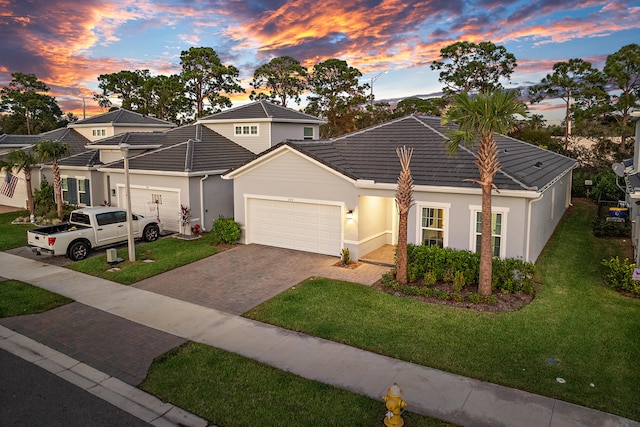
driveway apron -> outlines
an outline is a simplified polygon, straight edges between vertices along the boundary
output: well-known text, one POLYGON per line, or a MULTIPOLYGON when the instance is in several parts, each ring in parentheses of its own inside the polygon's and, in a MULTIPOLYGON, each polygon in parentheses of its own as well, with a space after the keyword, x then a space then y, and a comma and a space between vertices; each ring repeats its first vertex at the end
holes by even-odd
POLYGON ((364 263, 353 269, 338 267, 339 258, 335 257, 279 248, 251 244, 237 246, 215 255, 133 284, 132 286, 149 291, 233 314, 241 314, 310 277, 324 277, 370 285, 376 282, 390 268, 364 263))

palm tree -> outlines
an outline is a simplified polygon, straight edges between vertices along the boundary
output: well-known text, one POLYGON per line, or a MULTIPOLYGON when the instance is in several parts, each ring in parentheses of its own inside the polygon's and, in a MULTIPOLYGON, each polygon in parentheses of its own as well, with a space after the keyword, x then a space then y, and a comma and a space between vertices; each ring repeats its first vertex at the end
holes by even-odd
POLYGON ((58 219, 62 219, 62 204, 63 206, 60 172, 58 162, 58 160, 68 155, 70 151, 68 144, 49 140, 44 140, 36 144, 35 150, 40 161, 43 162, 52 161, 53 180, 54 190, 56 198, 58 219))
POLYGON ((29 211, 31 219, 33 219, 35 208, 31 180, 31 168, 37 163, 37 159, 30 150, 14 150, 7 154, 6 160, 0 165, 0 169, 4 170, 7 173, 13 173, 17 174, 23 171, 27 188, 27 208, 29 211))
POLYGON ((473 97, 464 92, 454 95, 451 106, 442 116, 443 125, 456 121, 459 125, 458 130, 452 131, 448 143, 448 151, 453 154, 457 152, 461 143, 468 146, 478 143, 476 163, 480 177, 476 182, 482 186, 480 272, 478 291, 480 295, 486 296, 491 294, 492 272, 492 212, 491 191, 494 186, 493 180, 500 167, 497 147, 494 137, 495 133, 506 134, 516 126, 517 121, 514 115, 526 116, 527 111, 526 106, 517 99, 516 92, 496 90, 486 93, 479 93, 473 97))
POLYGON ((399 214, 399 225, 398 240, 396 256, 396 279, 399 284, 406 285, 407 281, 407 237, 408 215, 410 209, 413 204, 413 181, 409 165, 413 152, 413 148, 407 148, 404 146, 396 148, 396 152, 401 164, 401 171, 398 180, 398 187, 396 193, 396 202, 399 214))

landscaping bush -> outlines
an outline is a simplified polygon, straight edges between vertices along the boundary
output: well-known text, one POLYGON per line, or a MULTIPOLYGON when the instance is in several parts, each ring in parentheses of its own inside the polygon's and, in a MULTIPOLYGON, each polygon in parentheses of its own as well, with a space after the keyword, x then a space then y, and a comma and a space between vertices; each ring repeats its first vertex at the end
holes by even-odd
POLYGON ((606 282, 615 289, 632 293, 640 296, 640 282, 632 280, 633 272, 636 266, 634 263, 630 263, 628 259, 620 260, 617 256, 608 260, 603 260, 602 263, 606 268, 604 276, 606 282))
POLYGON ((211 232, 213 236, 214 243, 220 243, 235 244, 240 240, 242 231, 239 223, 236 222, 231 218, 220 217, 214 221, 211 232))
POLYGON ((620 222, 614 222, 608 221, 604 218, 600 217, 595 217, 592 223, 592 227, 594 236, 599 237, 631 237, 631 232, 632 226, 630 221, 620 222))
POLYGON ((520 259, 504 259, 494 258, 492 265, 492 289, 512 293, 522 292, 529 295, 534 294, 534 287, 533 276, 535 272, 535 266, 531 263, 525 262, 520 259))

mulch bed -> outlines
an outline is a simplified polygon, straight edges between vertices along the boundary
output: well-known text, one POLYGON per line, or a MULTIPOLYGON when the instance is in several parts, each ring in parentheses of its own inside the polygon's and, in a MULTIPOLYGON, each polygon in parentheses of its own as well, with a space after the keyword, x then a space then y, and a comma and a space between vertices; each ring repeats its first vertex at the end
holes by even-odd
MULTIPOLYGON (((460 302, 450 299, 444 300, 434 297, 428 297, 412 295, 408 295, 395 291, 391 288, 385 286, 380 279, 372 286, 383 292, 399 297, 408 298, 426 303, 443 305, 486 312, 507 312, 516 311, 527 305, 534 299, 534 295, 529 295, 522 293, 512 293, 504 294, 500 292, 493 292, 497 299, 495 304, 480 303, 476 304, 466 300, 467 294, 478 292, 477 286, 466 286, 460 293, 465 299, 465 301, 460 302)), ((435 285, 432 288, 448 292, 450 294, 454 292, 452 283, 446 283, 440 282, 435 285)), ((409 284, 421 287, 425 286, 423 283, 419 282, 409 284)))

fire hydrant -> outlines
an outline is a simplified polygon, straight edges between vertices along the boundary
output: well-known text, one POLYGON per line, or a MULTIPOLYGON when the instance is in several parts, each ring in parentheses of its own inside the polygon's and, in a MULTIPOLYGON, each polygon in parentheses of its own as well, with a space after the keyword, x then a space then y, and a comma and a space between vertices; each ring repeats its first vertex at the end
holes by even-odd
POLYGON ((403 408, 407 406, 407 403, 402 398, 403 393, 399 386, 395 383, 388 389, 387 394, 382 398, 386 403, 387 412, 384 421, 385 426, 390 427, 401 427, 404 425, 404 421, 400 415, 403 408))

